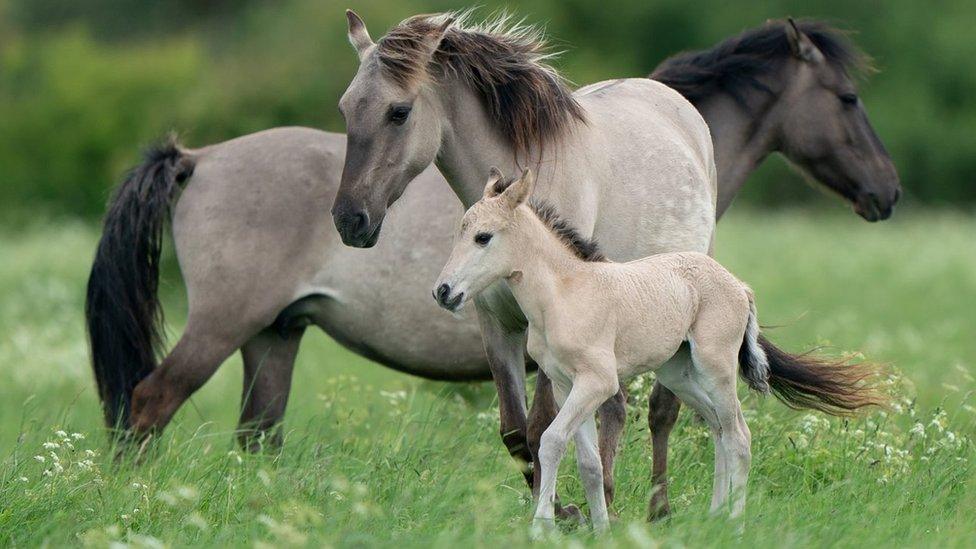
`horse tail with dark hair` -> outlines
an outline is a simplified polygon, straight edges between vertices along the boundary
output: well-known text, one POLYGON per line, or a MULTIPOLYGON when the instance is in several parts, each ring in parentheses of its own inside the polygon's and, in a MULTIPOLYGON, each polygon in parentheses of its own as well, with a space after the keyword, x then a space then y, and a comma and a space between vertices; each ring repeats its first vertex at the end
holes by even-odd
POLYGON ((766 393, 772 392, 781 402, 794 409, 814 409, 831 415, 847 416, 866 406, 884 406, 887 398, 867 382, 878 373, 878 368, 870 363, 851 364, 845 360, 832 361, 815 356, 810 352, 795 355, 782 350, 765 338, 759 331, 754 298, 749 291, 750 311, 746 332, 739 354, 739 359, 742 375, 752 389, 766 393))
POLYGON ((179 187, 193 172, 193 160, 182 152, 172 136, 166 141, 146 151, 143 163, 131 171, 117 189, 109 203, 88 283, 85 312, 92 364, 106 423, 110 429, 124 430, 128 428, 132 392, 136 385, 153 371, 163 344, 163 315, 157 295, 162 238, 171 204, 179 187))

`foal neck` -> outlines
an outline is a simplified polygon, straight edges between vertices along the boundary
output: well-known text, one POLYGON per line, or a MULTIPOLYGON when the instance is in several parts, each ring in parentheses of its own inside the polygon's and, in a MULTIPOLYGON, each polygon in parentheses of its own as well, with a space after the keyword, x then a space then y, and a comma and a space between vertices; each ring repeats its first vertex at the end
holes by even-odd
POLYGON ((544 327, 546 315, 562 299, 561 290, 566 283, 583 274, 592 263, 587 263, 581 259, 562 242, 528 206, 523 205, 517 209, 514 229, 515 235, 513 243, 517 255, 513 265, 513 273, 508 280, 514 296, 531 324, 544 327))

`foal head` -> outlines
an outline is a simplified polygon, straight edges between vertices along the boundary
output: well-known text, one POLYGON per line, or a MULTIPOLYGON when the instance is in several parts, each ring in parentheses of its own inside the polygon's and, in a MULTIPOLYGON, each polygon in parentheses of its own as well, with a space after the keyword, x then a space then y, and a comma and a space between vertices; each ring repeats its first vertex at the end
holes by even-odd
POLYGON ((515 262, 522 250, 515 235, 517 230, 518 208, 525 203, 531 195, 534 181, 531 171, 527 170, 517 179, 506 179, 496 168, 492 168, 482 199, 473 205, 463 216, 456 235, 454 248, 433 289, 433 296, 440 306, 451 311, 457 311, 469 300, 496 281, 513 274, 515 262))

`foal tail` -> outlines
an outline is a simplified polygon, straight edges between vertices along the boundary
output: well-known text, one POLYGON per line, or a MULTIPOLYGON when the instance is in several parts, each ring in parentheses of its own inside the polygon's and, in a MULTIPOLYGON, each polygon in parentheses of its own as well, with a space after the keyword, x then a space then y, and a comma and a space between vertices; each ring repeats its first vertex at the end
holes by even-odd
POLYGON ((847 360, 830 361, 813 355, 812 351, 794 355, 778 348, 760 333, 754 296, 749 290, 749 315, 746 332, 739 353, 741 375, 752 389, 765 393, 772 392, 781 402, 794 409, 808 408, 839 416, 850 415, 861 408, 869 406, 883 406, 887 400, 879 391, 865 382, 878 373, 877 367, 869 363, 851 364, 847 360))
POLYGON ((143 163, 131 171, 115 192, 109 204, 87 286, 85 314, 92 364, 106 423, 110 429, 128 429, 131 395, 135 386, 152 372, 163 343, 163 316, 157 294, 159 265, 163 234, 171 204, 179 187, 192 173, 194 162, 179 149, 175 137, 146 151, 143 163))

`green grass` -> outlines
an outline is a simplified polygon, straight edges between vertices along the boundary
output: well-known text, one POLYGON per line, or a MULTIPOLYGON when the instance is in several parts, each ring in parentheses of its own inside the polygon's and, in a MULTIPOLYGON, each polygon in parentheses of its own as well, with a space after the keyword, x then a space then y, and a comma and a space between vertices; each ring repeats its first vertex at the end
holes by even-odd
MULTIPOLYGON (((143 464, 114 464, 104 436, 87 361, 82 318, 84 283, 97 233, 86 224, 0 230, 0 546, 130 543, 134 546, 310 545, 431 547, 527 545, 532 506, 519 474, 500 443, 491 385, 464 386, 427 382, 397 374, 346 352, 317 332, 307 335, 297 369, 284 449, 280 454, 242 455, 231 441, 242 377, 236 356, 185 407, 143 464)), ((767 214, 741 209, 720 225, 719 258, 756 290, 763 324, 783 326, 769 332, 772 339, 791 349, 827 344, 832 352, 858 350, 902 374, 891 382, 899 397, 894 410, 848 421, 788 410, 777 402, 741 392, 753 434, 753 467, 743 533, 726 520, 709 517, 712 448, 704 429, 685 412, 673 436, 671 470, 674 517, 666 523, 644 524, 650 462, 645 420, 647 383, 632 388, 631 416, 617 468, 617 520, 608 539, 594 539, 585 529, 565 530, 551 545, 614 543, 619 546, 791 546, 796 547, 971 546, 976 532, 973 464, 976 424, 973 371, 976 354, 976 218, 959 214, 904 215, 889 223, 869 225, 849 215, 795 212, 767 214)), ((559 480, 563 499, 578 502, 583 499, 570 457, 559 480)), ((170 277, 165 289, 174 334, 183 315, 180 285, 170 277)))

